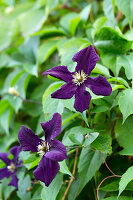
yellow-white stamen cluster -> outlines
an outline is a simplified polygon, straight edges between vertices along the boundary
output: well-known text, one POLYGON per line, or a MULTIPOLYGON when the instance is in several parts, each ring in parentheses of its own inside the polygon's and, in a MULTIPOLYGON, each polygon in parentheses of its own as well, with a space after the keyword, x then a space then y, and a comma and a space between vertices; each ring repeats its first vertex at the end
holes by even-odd
POLYGON ((72 81, 76 86, 80 86, 83 82, 84 84, 84 82, 87 78, 87 73, 86 75, 82 69, 80 73, 80 70, 79 72, 75 72, 75 75, 74 73, 72 81))
POLYGON ((37 146, 38 153, 41 157, 42 156, 46 153, 47 150, 48 152, 50 147, 49 144, 44 141, 42 143, 37 146))
POLYGON ((8 167, 7 165, 8 170, 13 173, 15 170, 15 166, 12 162, 8 167))
POLYGON ((8 91, 8 93, 15 96, 19 96, 19 94, 16 87, 10 87, 8 91))

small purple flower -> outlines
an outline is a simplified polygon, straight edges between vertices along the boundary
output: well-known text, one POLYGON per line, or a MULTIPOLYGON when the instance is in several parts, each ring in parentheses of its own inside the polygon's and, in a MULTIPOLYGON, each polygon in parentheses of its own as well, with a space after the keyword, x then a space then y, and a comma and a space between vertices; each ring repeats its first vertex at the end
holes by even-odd
POLYGON ((52 181, 58 172, 60 168, 58 161, 62 161, 67 158, 66 149, 64 145, 59 141, 55 139, 54 138, 60 134, 61 130, 61 115, 57 113, 55 113, 50 121, 43 123, 41 123, 42 129, 43 127, 45 137, 45 141, 41 139, 36 135, 34 133, 32 130, 24 126, 22 126, 18 134, 18 138, 22 147, 23 151, 31 151, 36 152, 42 157, 36 170, 33 172, 35 177, 39 180, 45 183, 46 186, 50 186, 49 185, 52 181))
POLYGON ((89 108, 91 97, 90 92, 86 91, 86 87, 88 87, 94 94, 99 95, 108 96, 112 93, 112 89, 110 84, 105 77, 99 76, 95 78, 89 76, 91 72, 94 68, 99 58, 95 51, 95 50, 91 44, 89 47, 83 49, 75 54, 72 59, 74 62, 78 62, 75 71, 76 72, 72 72, 68 71, 67 66, 57 66, 50 69, 43 73, 43 75, 48 75, 48 74, 52 76, 62 80, 66 82, 60 89, 51 94, 52 99, 53 98, 62 99, 69 99, 73 97, 75 94, 75 99, 74 108, 78 111, 82 113, 85 110, 89 108))
POLYGON ((22 165, 21 165, 23 161, 21 160, 22 161, 18 161, 19 154, 21 150, 21 147, 19 146, 15 146, 10 149, 10 153, 14 156, 14 158, 10 160, 8 157, 8 153, 0 153, 0 158, 6 165, 7 166, 1 169, 0 170, 0 180, 2 180, 4 178, 10 178, 8 177, 12 176, 12 178, 9 184, 8 183, 9 187, 11 185, 17 188, 15 189, 18 189, 18 179, 16 175, 17 169, 18 167, 22 167, 22 165))

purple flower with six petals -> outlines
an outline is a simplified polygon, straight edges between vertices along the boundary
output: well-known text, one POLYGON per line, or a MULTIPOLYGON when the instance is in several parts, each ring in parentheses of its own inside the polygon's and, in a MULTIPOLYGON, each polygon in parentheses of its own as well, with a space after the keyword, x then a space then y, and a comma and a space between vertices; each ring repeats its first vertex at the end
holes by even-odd
POLYGON ((40 161, 38 166, 33 173, 34 173, 35 178, 45 183, 46 186, 50 186, 49 185, 52 181, 58 172, 60 168, 58 161, 62 161, 67 158, 65 146, 59 141, 55 139, 54 138, 60 134, 61 130, 61 115, 57 113, 55 113, 50 121, 43 123, 41 123, 42 129, 43 127, 45 137, 45 141, 41 139, 36 135, 34 133, 32 130, 24 126, 22 126, 18 134, 18 138, 22 148, 25 151, 31 151, 36 152, 42 157, 40 161))
POLYGON ((23 161, 21 160, 22 161, 18 161, 19 154, 21 150, 21 147, 19 146, 15 146, 10 149, 10 153, 14 156, 14 158, 10 160, 8 157, 8 153, 0 153, 0 158, 6 165, 7 166, 1 169, 0 170, 0 180, 2 180, 4 178, 10 178, 8 177, 12 176, 12 178, 9 184, 8 183, 9 187, 11 185, 17 188, 15 189, 18 189, 18 179, 16 175, 17 169, 19 167, 24 167, 21 165, 23 161))
POLYGON ((75 99, 74 108, 78 111, 82 113, 85 110, 89 108, 91 97, 90 92, 86 91, 86 87, 88 87, 94 94, 99 95, 108 96, 112 93, 112 89, 110 84, 105 77, 99 76, 95 78, 89 76, 91 72, 94 68, 99 58, 95 51, 95 50, 91 44, 90 46, 81 50, 74 55, 72 59, 74 62, 78 62, 76 67, 75 72, 70 72, 67 68, 67 66, 57 66, 50 69, 43 73, 43 75, 48 75, 48 74, 52 76, 62 80, 66 82, 60 89, 51 94, 52 99, 53 98, 62 99, 69 99, 73 97, 75 94, 75 99))

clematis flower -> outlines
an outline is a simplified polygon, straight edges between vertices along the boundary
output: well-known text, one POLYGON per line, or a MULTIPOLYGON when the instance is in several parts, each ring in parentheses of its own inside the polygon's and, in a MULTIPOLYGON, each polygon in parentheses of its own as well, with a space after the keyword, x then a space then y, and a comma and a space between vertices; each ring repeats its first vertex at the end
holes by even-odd
POLYGON ((91 72, 94 68, 99 58, 95 51, 95 50, 91 44, 89 47, 83 49, 75 54, 72 59, 75 62, 77 62, 77 65, 75 69, 75 72, 70 72, 67 68, 67 66, 57 66, 50 69, 43 73, 43 75, 48 75, 48 74, 54 77, 62 80, 66 82, 66 84, 62 85, 60 89, 51 94, 52 99, 53 98, 62 99, 69 99, 73 97, 75 94, 75 99, 74 108, 78 111, 82 113, 85 110, 89 108, 91 97, 90 92, 86 91, 86 87, 88 87, 94 94, 99 95, 108 96, 112 93, 112 89, 110 84, 105 77, 99 76, 95 78, 93 77, 89 77, 89 76, 91 72))
POLYGON ((10 160, 8 157, 8 153, 0 153, 0 158, 6 165, 6 167, 0 169, 0 180, 2 180, 4 178, 9 178, 11 176, 12 178, 9 184, 8 183, 9 187, 11 185, 15 187, 17 190, 18 188, 18 179, 16 175, 17 169, 18 167, 22 167, 22 165, 21 165, 23 161, 21 160, 22 161, 18 161, 19 154, 21 150, 21 147, 19 146, 15 146, 10 149, 10 153, 14 156, 14 158, 10 160))
POLYGON ((61 130, 61 115, 57 113, 55 113, 50 121, 43 123, 41 123, 42 128, 44 131, 45 140, 40 139, 32 130, 24 126, 22 126, 18 134, 18 138, 23 150, 26 151, 31 151, 36 152, 42 157, 36 170, 33 172, 35 177, 39 180, 45 183, 46 186, 50 186, 49 185, 52 181, 58 172, 60 168, 58 161, 62 161, 67 158, 65 146, 59 141, 55 139, 54 138, 60 134, 61 130))

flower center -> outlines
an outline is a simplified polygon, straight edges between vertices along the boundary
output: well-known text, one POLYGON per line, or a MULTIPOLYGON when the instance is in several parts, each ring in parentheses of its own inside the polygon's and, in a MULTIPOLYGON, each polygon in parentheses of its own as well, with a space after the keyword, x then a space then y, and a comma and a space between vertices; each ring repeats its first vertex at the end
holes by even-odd
POLYGON ((15 170, 15 166, 12 162, 8 167, 7 165, 8 170, 13 173, 15 170))
POLYGON ((38 153, 41 157, 42 156, 48 151, 49 151, 50 146, 48 142, 46 143, 44 140, 42 143, 37 146, 38 153))
POLYGON ((87 78, 87 73, 86 75, 82 69, 80 73, 80 70, 79 72, 75 72, 75 75, 74 73, 72 81, 76 86, 80 86, 83 82, 84 84, 84 82, 87 78))

